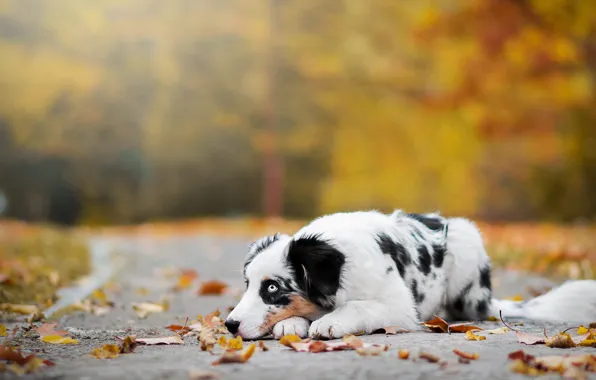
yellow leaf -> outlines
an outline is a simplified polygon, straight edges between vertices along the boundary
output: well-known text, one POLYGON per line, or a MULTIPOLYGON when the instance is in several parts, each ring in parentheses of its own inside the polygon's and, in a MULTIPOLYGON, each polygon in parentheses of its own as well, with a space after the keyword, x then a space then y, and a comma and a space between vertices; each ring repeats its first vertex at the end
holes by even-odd
POLYGON ((522 296, 518 294, 519 295, 516 295, 512 297, 505 297, 506 300, 518 301, 522 301, 524 300, 523 296, 522 296))
POLYGON ((466 340, 475 341, 487 340, 485 336, 475 335, 472 330, 470 330, 466 332, 465 337, 466 340))
POLYGON ((105 346, 94 348, 90 355, 95 357, 99 359, 112 359, 118 357, 120 353, 120 348, 118 345, 112 344, 103 345, 105 346))
POLYGON ((69 337, 65 337, 57 335, 49 335, 42 338, 41 341, 46 343, 57 344, 77 344, 80 342, 77 340, 73 339, 69 337))
POLYGON ((303 341, 302 340, 299 336, 295 334, 290 334, 292 335, 284 335, 279 341, 279 343, 286 346, 291 347, 291 343, 299 342, 303 341))
POLYGON ((5 337, 7 334, 7 330, 5 326, 1 324, 0 325, 0 337, 5 337))
POLYGON ((578 328, 577 333, 578 335, 582 335, 587 333, 589 330, 585 327, 582 325, 581 324, 578 328))
POLYGON ((38 312, 39 311, 38 307, 34 305, 13 304, 9 304, 3 303, 5 304, 0 304, 0 310, 4 310, 10 312, 27 315, 30 314, 34 314, 38 312))

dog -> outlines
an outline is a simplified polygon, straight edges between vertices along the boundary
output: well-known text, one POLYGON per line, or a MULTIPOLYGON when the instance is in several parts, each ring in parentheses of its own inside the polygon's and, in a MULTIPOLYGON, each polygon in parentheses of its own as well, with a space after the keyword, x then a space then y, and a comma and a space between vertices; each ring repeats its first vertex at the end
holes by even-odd
POLYGON ((388 214, 373 210, 337 213, 316 218, 292 236, 279 233, 261 238, 250 245, 244 263, 243 272, 246 289, 240 301, 224 321, 229 332, 247 339, 279 338, 286 334, 325 339, 340 338, 347 334, 370 333, 387 326, 396 326, 409 330, 421 329, 421 323, 437 315, 448 321, 485 320, 490 316, 516 317, 544 321, 557 321, 589 323, 596 315, 596 280, 569 281, 545 294, 531 300, 518 302, 492 299, 491 266, 480 231, 473 222, 464 218, 445 218, 438 213, 416 214, 398 210, 388 214))

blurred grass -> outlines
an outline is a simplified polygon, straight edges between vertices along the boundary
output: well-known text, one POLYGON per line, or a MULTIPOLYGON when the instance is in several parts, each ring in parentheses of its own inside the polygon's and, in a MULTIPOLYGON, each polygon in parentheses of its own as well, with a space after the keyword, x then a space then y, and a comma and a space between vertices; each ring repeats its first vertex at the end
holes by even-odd
POLYGON ((0 221, 0 280, 0 303, 36 304, 42 309, 51 305, 56 299, 55 293, 59 288, 70 284, 74 281, 89 273, 91 264, 90 257, 86 243, 77 233, 52 227, 31 225, 16 222, 0 221))

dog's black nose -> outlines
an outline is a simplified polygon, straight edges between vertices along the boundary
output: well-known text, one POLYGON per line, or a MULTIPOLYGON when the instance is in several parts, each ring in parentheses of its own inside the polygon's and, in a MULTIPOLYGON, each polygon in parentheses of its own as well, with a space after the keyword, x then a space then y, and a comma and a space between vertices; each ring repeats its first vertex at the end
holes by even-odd
POLYGON ((231 334, 236 334, 239 328, 240 324, 240 322, 235 320, 228 319, 224 323, 226 327, 231 334))

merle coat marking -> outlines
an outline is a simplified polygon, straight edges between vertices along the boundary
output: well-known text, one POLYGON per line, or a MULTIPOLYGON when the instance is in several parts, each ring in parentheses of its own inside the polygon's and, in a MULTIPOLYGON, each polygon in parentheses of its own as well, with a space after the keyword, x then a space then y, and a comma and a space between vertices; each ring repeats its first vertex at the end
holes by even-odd
POLYGON ((249 247, 243 271, 247 288, 245 294, 226 320, 229 331, 248 339, 260 338, 271 334, 277 338, 285 334, 338 339, 346 334, 362 332, 369 333, 386 326, 397 326, 413 330, 420 327, 420 322, 438 315, 449 320, 481 320, 502 310, 505 316, 522 317, 543 320, 576 320, 588 323, 596 311, 596 281, 579 281, 571 282, 525 304, 492 299, 490 264, 480 233, 474 224, 464 218, 446 218, 436 214, 410 214, 398 210, 391 214, 372 211, 332 214, 315 219, 292 236, 279 234, 259 239, 249 247), (581 298, 576 294, 589 292, 595 296, 581 298))

